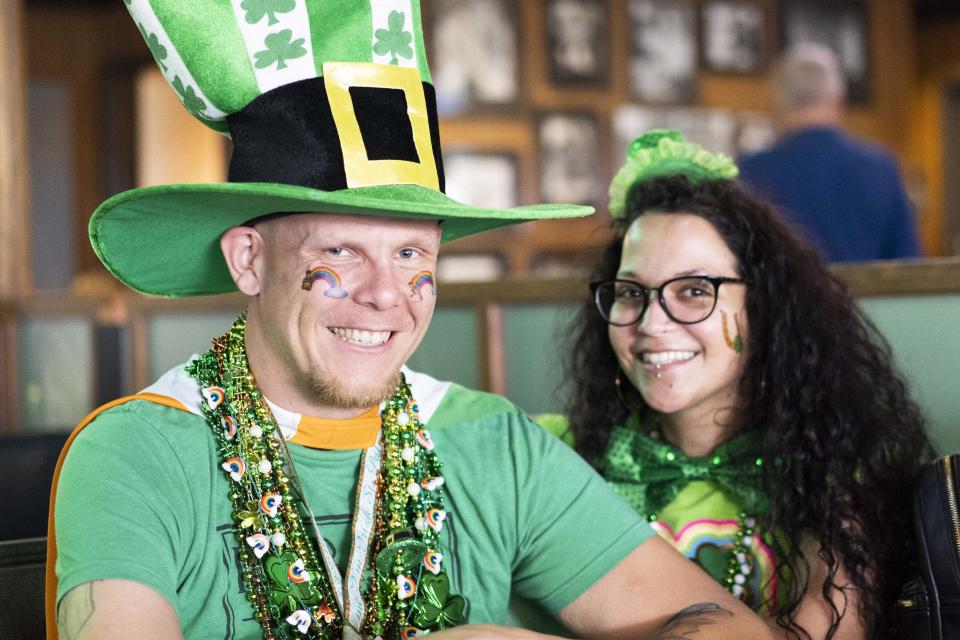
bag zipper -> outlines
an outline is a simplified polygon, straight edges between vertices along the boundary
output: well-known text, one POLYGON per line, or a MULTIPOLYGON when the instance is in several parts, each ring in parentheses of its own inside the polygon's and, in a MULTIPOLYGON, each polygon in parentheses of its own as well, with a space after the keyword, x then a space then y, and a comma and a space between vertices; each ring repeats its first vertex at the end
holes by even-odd
POLYGON ((958 505, 957 489, 954 483, 954 475, 952 472, 951 457, 947 456, 942 459, 944 471, 947 501, 953 528, 953 541, 956 547, 958 556, 960 556, 960 509, 958 505))

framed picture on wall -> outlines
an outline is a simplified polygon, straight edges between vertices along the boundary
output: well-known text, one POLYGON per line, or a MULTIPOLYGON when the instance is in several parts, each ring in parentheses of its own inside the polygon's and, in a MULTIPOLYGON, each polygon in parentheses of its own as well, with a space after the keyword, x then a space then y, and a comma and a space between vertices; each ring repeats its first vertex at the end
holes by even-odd
POLYGON ((519 205, 519 169, 517 156, 509 152, 499 152, 463 150, 451 150, 444 154, 444 170, 447 195, 460 202, 478 207, 500 209, 513 207, 519 205))
POLYGON ((628 147, 635 138, 651 129, 671 129, 679 131, 689 140, 699 144, 709 151, 735 157, 736 153, 737 120, 731 112, 724 109, 700 107, 655 107, 635 105, 625 105, 618 108, 613 114, 613 137, 614 141, 612 157, 615 170, 624 164, 628 147))
POLYGON ((549 74, 552 81, 559 85, 585 85, 598 86, 607 84, 610 55, 609 50, 609 16, 606 0, 548 0, 545 4, 547 36, 549 74))
POLYGON ((847 97, 852 104, 869 102, 871 91, 869 79, 870 61, 867 5, 864 0, 791 0, 780 5, 782 38, 783 48, 789 49, 805 42, 814 42, 828 46, 833 50, 846 80, 847 97))
POLYGON ((511 0, 435 0, 427 5, 430 24, 428 47, 432 74, 437 92, 438 111, 440 115, 456 115, 484 108, 510 106, 518 101, 520 93, 519 60, 519 5, 511 0))
POLYGON ((724 73, 760 73, 765 65, 768 51, 765 10, 762 6, 749 0, 715 0, 704 3, 701 8, 701 51, 704 68, 710 71, 724 73))
POLYGON ((544 202, 594 204, 599 201, 601 178, 597 163, 600 156, 599 127, 596 115, 585 112, 555 112, 541 115, 537 124, 537 130, 541 196, 544 202))
POLYGON ((652 102, 675 103, 692 102, 696 96, 697 49, 696 24, 696 13, 692 0, 628 0, 631 34, 629 74, 633 95, 639 100, 652 102))

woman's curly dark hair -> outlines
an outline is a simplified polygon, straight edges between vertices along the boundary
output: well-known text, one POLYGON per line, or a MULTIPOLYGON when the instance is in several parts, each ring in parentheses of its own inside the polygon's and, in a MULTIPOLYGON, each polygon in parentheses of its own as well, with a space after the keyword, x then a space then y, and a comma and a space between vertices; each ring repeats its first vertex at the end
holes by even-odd
MULTIPOLYGON (((763 458, 776 463, 764 465, 764 484, 770 508, 759 520, 763 530, 780 532, 769 540, 778 558, 777 574, 785 594, 780 594, 777 623, 797 637, 811 637, 793 618, 805 591, 809 567, 800 550, 802 538, 819 542, 819 555, 829 569, 821 588, 824 597, 839 594, 838 569, 842 566, 859 595, 859 615, 870 638, 888 637, 893 604, 912 560, 911 487, 920 463, 932 455, 921 413, 891 361, 890 346, 852 300, 844 285, 831 275, 816 251, 797 237, 768 206, 733 181, 719 180, 693 184, 683 176, 670 176, 639 183, 628 193, 626 215, 614 222, 615 233, 593 273, 594 281, 613 278, 618 270, 624 233, 634 220, 647 213, 691 213, 712 223, 737 259, 741 277, 745 279, 748 344, 738 390, 743 401, 734 422, 739 433, 761 432, 763 458)), ((589 298, 582 305, 573 329, 573 349, 565 363, 572 392, 568 408, 576 449, 591 463, 604 453, 612 427, 623 423, 631 410, 647 411, 641 395, 627 383, 619 393, 613 381, 621 370, 610 344, 606 325, 589 298)), ((832 638, 846 609, 831 605, 831 627, 826 638, 832 638)))

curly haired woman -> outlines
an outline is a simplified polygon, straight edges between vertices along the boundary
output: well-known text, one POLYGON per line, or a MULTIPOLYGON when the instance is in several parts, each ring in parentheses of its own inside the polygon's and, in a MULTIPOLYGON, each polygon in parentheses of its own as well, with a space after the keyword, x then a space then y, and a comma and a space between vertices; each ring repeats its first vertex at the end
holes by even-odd
POLYGON ((918 408, 892 363, 890 348, 812 248, 797 239, 769 208, 735 182, 736 168, 727 157, 710 154, 673 132, 652 132, 636 140, 610 189, 615 234, 595 269, 591 294, 579 313, 567 374, 573 388, 567 413, 575 447, 669 541, 757 611, 786 638, 875 638, 888 636, 890 613, 911 556, 910 487, 919 464, 931 454, 918 408))

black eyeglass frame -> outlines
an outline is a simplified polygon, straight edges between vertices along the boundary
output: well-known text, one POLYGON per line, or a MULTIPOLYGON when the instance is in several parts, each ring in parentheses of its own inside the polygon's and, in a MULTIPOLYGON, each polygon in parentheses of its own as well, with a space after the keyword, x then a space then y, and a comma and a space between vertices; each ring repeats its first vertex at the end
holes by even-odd
POLYGON ((649 287, 633 280, 621 278, 617 278, 600 281, 594 281, 589 284, 595 307, 603 319, 612 326, 624 327, 633 325, 641 321, 649 307, 651 298, 650 294, 656 292, 658 302, 665 313, 671 320, 680 324, 688 325, 697 324, 708 319, 716 309, 721 285, 725 283, 740 284, 747 284, 744 279, 731 277, 703 275, 685 275, 666 280, 656 287, 649 287), (677 281, 692 279, 707 281, 714 287, 715 293, 712 306, 702 319, 694 321, 686 321, 678 319, 672 314, 667 305, 663 295, 664 288, 677 281), (616 283, 623 283, 635 286, 644 292, 643 302, 640 312, 635 320, 627 323, 616 323, 611 321, 604 311, 600 299, 599 291, 602 286, 616 283))

